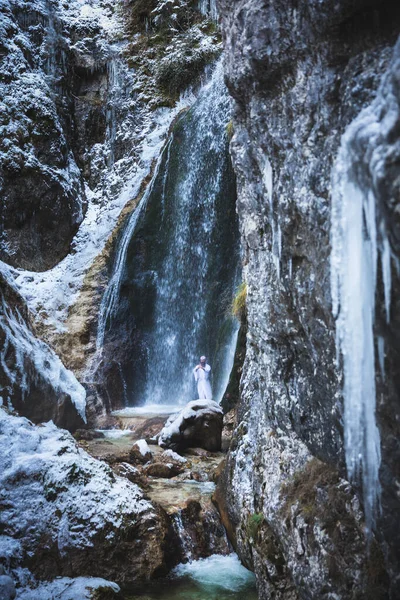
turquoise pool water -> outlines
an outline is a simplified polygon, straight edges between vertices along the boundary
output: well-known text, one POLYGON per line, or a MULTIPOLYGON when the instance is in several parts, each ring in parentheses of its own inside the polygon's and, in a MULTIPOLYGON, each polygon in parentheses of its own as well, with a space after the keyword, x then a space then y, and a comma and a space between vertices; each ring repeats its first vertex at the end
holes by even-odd
POLYGON ((228 556, 216 555, 190 563, 180 565, 171 573, 169 577, 152 583, 144 588, 133 591, 126 597, 130 600, 241 600, 257 600, 257 595, 254 575, 242 566, 238 558, 234 553, 228 556))

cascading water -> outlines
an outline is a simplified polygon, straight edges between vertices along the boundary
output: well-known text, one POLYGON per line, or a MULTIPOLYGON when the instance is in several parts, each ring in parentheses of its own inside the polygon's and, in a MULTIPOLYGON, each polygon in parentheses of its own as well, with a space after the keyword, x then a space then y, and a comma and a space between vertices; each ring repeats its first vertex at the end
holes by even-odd
POLYGON ((106 290, 102 298, 99 315, 96 345, 99 352, 102 349, 107 325, 114 319, 117 312, 120 293, 128 246, 142 215, 146 210, 148 201, 158 176, 164 153, 163 153, 158 161, 153 178, 137 209, 132 212, 118 245, 112 275, 106 290))
POLYGON ((183 404, 194 397, 192 371, 200 354, 207 354, 216 375, 213 384, 215 399, 220 400, 225 389, 232 366, 238 326, 226 312, 238 281, 239 265, 238 233, 235 206, 235 181, 228 153, 227 125, 230 118, 230 102, 223 81, 222 65, 218 64, 209 83, 201 90, 194 107, 180 117, 158 162, 154 176, 139 207, 133 214, 121 237, 116 254, 113 276, 103 298, 97 338, 98 348, 116 345, 121 338, 121 327, 125 330, 127 344, 133 343, 132 354, 122 359, 124 374, 130 395, 130 404, 183 404))
MULTIPOLYGON (((390 131, 391 119, 382 120, 382 115, 386 113, 385 98, 381 91, 374 104, 363 111, 349 127, 343 136, 334 172, 331 238, 332 247, 331 262, 331 281, 333 312, 336 317, 338 358, 342 354, 344 374, 344 427, 346 460, 349 477, 354 480, 362 477, 365 515, 368 530, 373 526, 380 495, 379 471, 381 455, 379 430, 376 423, 375 344, 374 327, 378 264, 378 253, 381 257, 381 271, 384 293, 384 306, 387 321, 390 315, 391 273, 391 252, 381 203, 376 191, 382 168, 386 130, 390 131)), ((381 373, 384 374, 384 339, 380 337, 376 339, 381 373)))

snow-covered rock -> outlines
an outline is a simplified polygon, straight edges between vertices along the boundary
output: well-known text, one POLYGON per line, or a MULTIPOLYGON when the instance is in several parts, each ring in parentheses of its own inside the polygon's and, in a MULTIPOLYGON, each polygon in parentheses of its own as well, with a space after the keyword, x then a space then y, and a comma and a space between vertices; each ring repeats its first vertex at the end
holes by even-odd
POLYGON ((2 270, 0 265, 0 391, 1 403, 17 410, 21 414, 38 423, 52 419, 58 425, 73 430, 84 425, 85 420, 86 392, 71 371, 65 368, 60 359, 48 345, 37 338, 30 322, 29 314, 21 298, 2 274, 2 270))
POLYGON ((6 575, 0 575, 0 596, 1 600, 12 600, 15 598, 16 594, 15 586, 14 582, 12 578, 6 575))
POLYGON ((119 593, 120 589, 118 585, 114 583, 101 578, 81 577, 74 579, 63 577, 50 582, 41 583, 36 587, 23 590, 18 593, 17 600, 54 600, 89 600, 92 598, 98 598, 98 591, 108 592, 107 598, 110 598, 119 593))
POLYGON ((197 400, 188 403, 177 415, 171 415, 158 437, 158 442, 161 447, 177 450, 181 448, 192 447, 199 447, 213 451, 221 449, 221 439, 223 419, 223 411, 217 403, 211 400, 197 400))
POLYGON ((162 453, 161 458, 172 461, 177 462, 182 464, 186 464, 187 463, 187 459, 176 452, 170 449, 167 449, 162 453))
POLYGON ((0 527, 3 535, 0 541, 0 562, 5 566, 7 573, 18 580, 18 569, 27 566, 37 578, 51 579, 58 575, 75 577, 89 573, 94 576, 101 576, 119 583, 151 577, 152 573, 164 565, 163 543, 167 531, 162 519, 137 486, 126 479, 116 476, 106 464, 94 459, 78 447, 70 434, 50 423, 37 427, 25 418, 12 416, 0 408, 0 502, 1 506, 0 527))
POLYGON ((142 439, 135 442, 132 447, 130 451, 130 459, 132 462, 145 463, 149 461, 153 458, 153 454, 150 449, 147 443, 144 439, 142 439))

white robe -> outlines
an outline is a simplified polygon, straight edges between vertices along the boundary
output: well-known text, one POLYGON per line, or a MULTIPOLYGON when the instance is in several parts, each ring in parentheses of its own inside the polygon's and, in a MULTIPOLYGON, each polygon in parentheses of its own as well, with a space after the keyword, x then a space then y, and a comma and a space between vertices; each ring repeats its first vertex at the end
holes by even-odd
POLYGON ((203 399, 212 400, 212 393, 210 381, 211 367, 207 363, 204 368, 194 369, 193 372, 195 380, 197 384, 198 396, 199 399, 203 399))

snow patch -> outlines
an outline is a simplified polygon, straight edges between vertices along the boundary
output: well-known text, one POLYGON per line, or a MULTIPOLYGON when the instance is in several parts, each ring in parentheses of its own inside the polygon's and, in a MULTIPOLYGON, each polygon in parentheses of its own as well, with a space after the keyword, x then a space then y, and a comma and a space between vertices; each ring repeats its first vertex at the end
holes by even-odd
POLYGON ((169 458, 176 462, 183 463, 181 464, 187 463, 187 459, 170 449, 163 451, 162 457, 163 456, 164 458, 164 456, 169 458))
POLYGON ((3 507, 0 516, 0 528, 5 528, 10 536, 6 541, 6 553, 11 556, 20 550, 9 541, 11 537, 21 543, 21 553, 33 555, 41 550, 41 539, 46 539, 46 543, 57 548, 60 556, 75 549, 84 549, 89 552, 97 537, 107 532, 106 539, 101 542, 113 544, 118 540, 127 518, 135 519, 146 518, 154 514, 152 505, 144 499, 140 488, 126 479, 115 476, 109 466, 93 458, 77 446, 76 442, 67 431, 59 429, 51 422, 41 426, 35 426, 25 418, 12 416, 0 408, 0 500, 3 507))
POLYGON ((101 578, 89 577, 79 577, 74 579, 63 577, 50 582, 41 583, 36 587, 32 589, 26 589, 18 592, 17 596, 17 600, 75 600, 88 600, 93 597, 93 592, 99 588, 104 588, 119 594, 120 589, 117 584, 101 578))
POLYGON ((144 439, 139 439, 141 440, 136 441, 134 445, 135 447, 136 445, 139 450, 139 451, 143 457, 144 457, 149 454, 151 454, 151 451, 147 443, 144 439))

